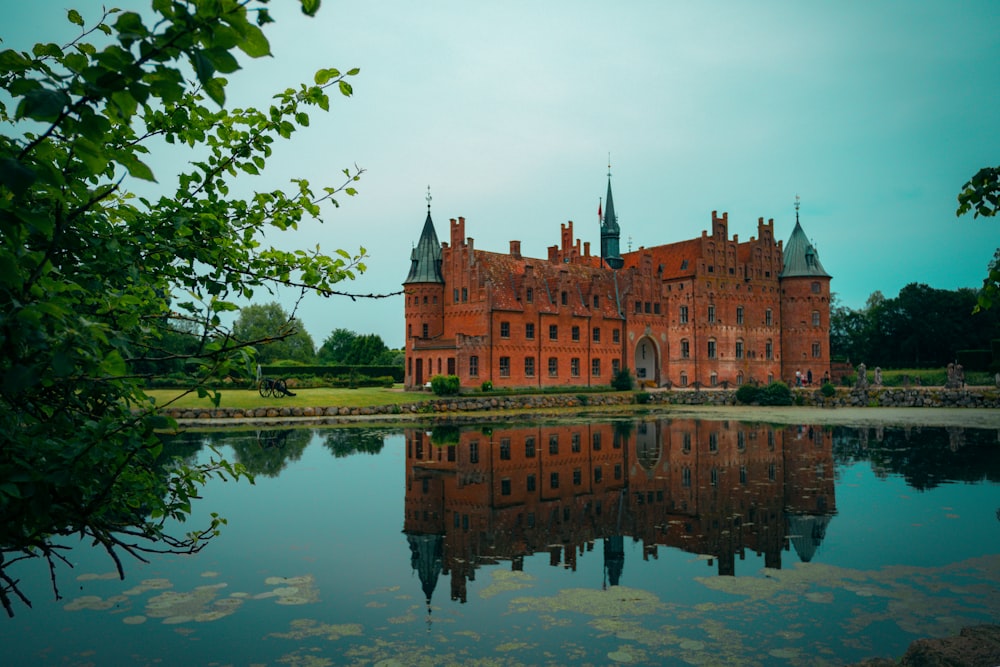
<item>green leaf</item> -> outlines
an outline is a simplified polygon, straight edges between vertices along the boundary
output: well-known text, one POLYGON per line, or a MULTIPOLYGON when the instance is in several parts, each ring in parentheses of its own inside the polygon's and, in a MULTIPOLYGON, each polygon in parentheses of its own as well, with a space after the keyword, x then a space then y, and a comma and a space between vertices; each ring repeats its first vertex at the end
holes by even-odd
POLYGON ((69 97, 61 91, 41 89, 27 93, 17 108, 17 118, 26 118, 46 122, 52 122, 58 119, 63 110, 71 103, 69 97))
POLYGON ((303 13, 309 16, 315 16, 320 7, 321 0, 301 0, 301 4, 303 13))
POLYGON ((84 26, 84 21, 82 17, 79 12, 71 8, 68 12, 67 17, 70 22, 81 27, 84 26))
POLYGON ((25 166, 19 161, 13 158, 0 159, 0 186, 5 187, 17 196, 22 194, 34 183, 36 176, 34 172, 25 166))
POLYGON ((134 156, 135 155, 127 154, 120 157, 118 160, 128 171, 131 176, 144 180, 152 182, 156 182, 155 177, 150 167, 134 156))
POLYGON ((340 92, 345 96, 349 97, 353 94, 353 89, 350 84, 345 81, 340 81, 339 86, 340 92))
POLYGON ((259 27, 247 24, 245 27, 245 32, 243 40, 239 44, 239 48, 249 56, 254 58, 271 55, 269 43, 259 27))
POLYGON ((214 78, 204 84, 204 90, 209 97, 221 107, 225 105, 225 79, 219 78, 214 78))
POLYGON ((317 85, 321 86, 340 76, 339 71, 333 68, 319 69, 314 76, 314 80, 317 85))

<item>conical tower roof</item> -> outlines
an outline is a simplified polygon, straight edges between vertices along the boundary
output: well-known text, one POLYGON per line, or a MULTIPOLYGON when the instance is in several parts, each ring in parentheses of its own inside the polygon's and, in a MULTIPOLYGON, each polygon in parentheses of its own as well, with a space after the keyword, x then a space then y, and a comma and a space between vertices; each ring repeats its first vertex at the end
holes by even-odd
POLYGON ((799 221, 798 208, 798 201, 796 201, 796 224, 790 237, 784 248, 784 263, 780 278, 799 277, 831 277, 825 270, 820 262, 817 251, 807 237, 799 221))
POLYGON ((441 273, 441 246, 437 236, 428 205, 428 210, 424 225, 418 243, 411 253, 411 265, 409 273, 403 284, 420 283, 444 283, 443 277, 441 273))

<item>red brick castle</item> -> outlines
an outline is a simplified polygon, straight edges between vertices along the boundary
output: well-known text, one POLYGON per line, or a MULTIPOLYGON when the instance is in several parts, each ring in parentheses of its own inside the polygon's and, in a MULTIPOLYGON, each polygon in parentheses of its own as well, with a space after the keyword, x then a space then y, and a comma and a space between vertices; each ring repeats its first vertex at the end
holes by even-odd
POLYGON ((429 209, 404 285, 406 332, 406 387, 420 387, 437 374, 459 375, 463 387, 474 388, 489 380, 496 387, 608 385, 622 367, 632 369, 638 381, 646 386, 709 387, 781 380, 794 385, 797 374, 816 383, 829 373, 830 277, 797 219, 787 245, 774 239, 774 220, 758 220, 757 235, 744 242, 728 235, 728 214, 712 215, 712 228, 693 239, 620 253, 620 230, 615 213, 609 174, 607 195, 600 214, 600 253, 592 255, 590 243, 573 238, 573 222, 561 226, 560 244, 549 247, 547 259, 523 257, 520 241, 511 241, 507 254, 479 250, 465 233, 465 218, 451 219, 449 242, 439 243, 429 209))

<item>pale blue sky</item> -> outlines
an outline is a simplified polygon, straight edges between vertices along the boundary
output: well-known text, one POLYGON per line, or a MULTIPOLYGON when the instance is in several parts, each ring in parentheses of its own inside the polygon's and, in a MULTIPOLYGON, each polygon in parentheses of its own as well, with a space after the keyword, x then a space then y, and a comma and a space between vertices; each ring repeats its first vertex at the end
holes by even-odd
MULTIPOLYGON (((893 297, 908 282, 923 282, 937 288, 978 287, 1000 238, 1000 222, 955 218, 957 189, 982 166, 1000 164, 1000 24, 994 2, 492 2, 324 2, 316 18, 303 17, 292 0, 272 0, 276 25, 268 27, 274 58, 252 62, 232 79, 231 104, 265 106, 273 93, 311 78, 318 67, 361 68, 351 99, 335 97, 329 114, 313 114, 310 127, 279 147, 265 177, 242 179, 239 189, 272 189, 300 176, 316 184, 337 184, 340 170, 356 163, 367 170, 355 198, 341 198, 342 207, 280 240, 282 247, 369 249, 368 273, 345 288, 361 292, 398 291, 425 216, 428 184, 439 238, 447 239, 447 219, 461 215, 478 248, 506 251, 510 239, 521 239, 524 254, 539 257, 559 239, 559 224, 574 220, 577 236, 597 247, 597 202, 604 195, 609 151, 623 248, 691 239, 709 226, 712 210, 729 211, 730 234, 755 235, 757 217, 775 218, 777 237, 786 241, 794 224, 794 197, 802 196, 801 221, 833 279, 832 288, 848 306, 860 307, 875 289, 893 297)), ((298 314, 318 345, 335 326, 379 334, 393 347, 403 343, 402 297, 377 301, 307 298, 298 314)), ((61 41, 73 34, 64 10, 76 6, 91 20, 101 3, 93 0, 1 0, 3 48, 26 48, 36 41, 61 41)), ((176 161, 152 163, 165 187, 176 161)), ((147 7, 147 2, 122 1, 121 8, 147 7)))

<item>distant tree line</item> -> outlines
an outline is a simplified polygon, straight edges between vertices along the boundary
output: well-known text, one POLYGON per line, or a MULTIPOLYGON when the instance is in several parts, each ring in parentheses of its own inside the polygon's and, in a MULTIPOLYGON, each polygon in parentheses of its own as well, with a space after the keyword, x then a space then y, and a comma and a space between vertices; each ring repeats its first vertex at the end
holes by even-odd
POLYGON ((832 358, 886 368, 940 368, 956 360, 960 350, 991 349, 991 340, 1000 338, 1000 309, 984 309, 974 313, 980 293, 973 289, 944 290, 932 288, 924 284, 912 283, 903 287, 895 298, 887 298, 879 291, 872 293, 863 308, 855 310, 832 301, 830 343, 832 358))

